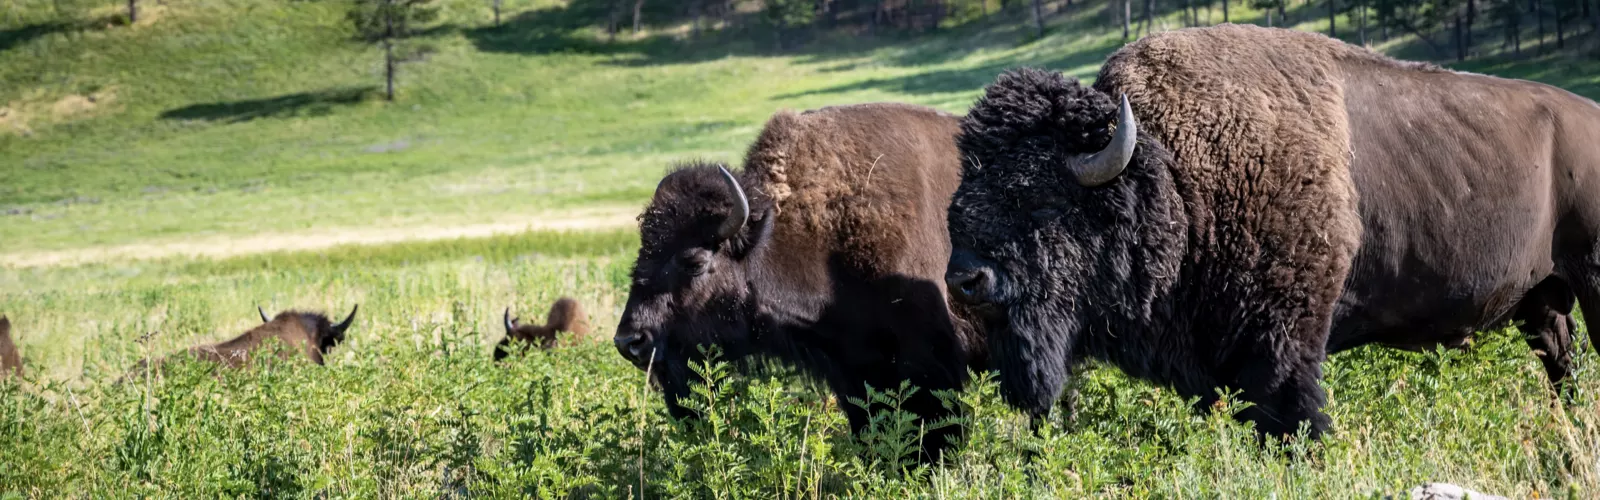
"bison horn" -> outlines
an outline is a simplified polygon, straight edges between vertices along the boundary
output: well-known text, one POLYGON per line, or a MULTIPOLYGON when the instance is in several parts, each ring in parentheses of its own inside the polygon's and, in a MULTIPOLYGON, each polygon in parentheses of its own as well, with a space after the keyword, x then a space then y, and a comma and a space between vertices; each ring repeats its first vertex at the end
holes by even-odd
POLYGON ((260 316, 264 323, 268 323, 271 321, 265 313, 263 309, 258 305, 258 312, 260 316))
POLYGON ((1104 150, 1095 153, 1074 158, 1069 165, 1079 184, 1086 187, 1093 187, 1101 185, 1112 180, 1124 170, 1131 159, 1137 140, 1137 123, 1126 95, 1122 95, 1117 128, 1110 143, 1104 150))
POLYGON ((723 222, 718 230, 718 239, 725 240, 733 238, 747 223, 750 211, 748 200, 744 192, 735 178, 725 167, 719 166, 723 179, 732 193, 735 201, 732 213, 723 222))
POLYGON ((340 323, 332 327, 334 331, 341 332, 345 331, 350 326, 359 307, 358 303, 352 309, 351 313, 340 323))
POLYGON ((505 312, 504 319, 504 324, 506 332, 509 336, 515 329, 514 324, 514 320, 510 317, 509 312, 509 308, 507 308, 505 312))

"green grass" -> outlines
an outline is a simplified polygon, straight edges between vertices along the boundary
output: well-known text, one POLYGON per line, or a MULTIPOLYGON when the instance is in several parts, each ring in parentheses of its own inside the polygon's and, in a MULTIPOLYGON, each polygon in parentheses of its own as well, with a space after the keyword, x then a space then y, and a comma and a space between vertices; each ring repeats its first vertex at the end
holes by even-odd
POLYGON ((1038 437, 1027 433, 1025 420, 999 402, 988 379, 960 397, 972 412, 968 438, 951 464, 931 469, 915 467, 903 454, 919 435, 890 414, 863 440, 850 439, 835 401, 786 377, 770 379, 718 376, 714 391, 701 394, 715 415, 700 423, 672 423, 639 372, 616 356, 607 339, 624 300, 627 267, 636 243, 629 234, 528 233, 494 238, 204 261, 176 260, 8 271, 0 296, 15 324, 31 374, 0 386, 0 489, 32 497, 231 496, 433 497, 458 488, 480 496, 638 496, 657 497, 1084 497, 1318 497, 1396 493, 1426 481, 1448 481, 1511 497, 1590 496, 1596 491, 1599 438, 1593 352, 1581 354, 1576 405, 1561 408, 1548 396, 1541 370, 1515 331, 1490 332, 1470 351, 1420 355, 1370 347, 1334 357, 1325 376, 1336 433, 1296 459, 1257 446, 1249 430, 1222 415, 1196 416, 1174 393, 1131 380, 1110 369, 1093 369, 1081 381, 1080 417, 1073 423, 1054 422, 1038 437), (235 373, 189 364, 163 379, 110 384, 139 358, 225 337, 259 323, 253 307, 341 310, 363 304, 347 342, 321 367, 287 362, 235 373), (559 295, 572 295, 587 305, 598 332, 592 343, 525 356, 498 367, 488 360, 503 308, 535 318, 559 295))
MULTIPOLYGON (((983 381, 959 397, 972 411, 967 438, 950 464, 928 470, 902 459, 918 432, 887 414, 862 441, 849 437, 837 402, 791 378, 714 377, 714 390, 699 394, 712 417, 697 423, 672 423, 641 376, 609 347, 638 238, 629 228, 604 228, 194 259, 111 260, 68 266, 0 267, 0 313, 12 317, 30 375, 0 384, 0 497, 435 497, 464 490, 476 496, 727 497, 1342 497, 1397 493, 1425 481, 1447 481, 1510 497, 1590 497, 1600 490, 1600 385, 1592 349, 1581 353, 1574 406, 1558 406, 1546 393, 1543 372, 1515 331, 1488 332, 1471 351, 1419 355, 1369 347, 1333 357, 1325 380, 1337 432, 1295 460, 1256 446, 1248 430, 1220 415, 1198 416, 1172 393, 1099 368, 1082 377, 1081 417, 1033 436, 983 381), (259 322, 254 309, 307 308, 339 313, 362 304, 349 340, 320 367, 285 362, 234 373, 191 364, 165 379, 110 384, 140 358, 230 337, 259 322), (597 327, 594 342, 493 365, 488 359, 505 308, 534 319, 563 294, 581 300, 597 327)), ((828 37, 799 49, 777 53, 765 38, 726 33, 687 43, 661 31, 606 44, 549 1, 508 0, 506 27, 490 28, 486 1, 448 0, 427 61, 403 66, 398 102, 380 102, 377 48, 352 42, 339 1, 144 0, 149 19, 129 28, 115 21, 120 1, 19 0, 0 10, 0 256, 259 237, 305 238, 361 229, 424 234, 426 229, 638 210, 670 162, 698 156, 734 162, 773 110, 892 99, 961 111, 998 72, 1017 65, 1043 65, 1087 80, 1120 41, 1097 2, 1055 19, 1045 37, 1034 39, 1017 13, 918 37, 828 37)), ((1462 69, 1550 82, 1592 98, 1600 95, 1600 65, 1585 57, 1555 55, 1526 59, 1479 57, 1462 69)), ((1411 55, 1418 47, 1401 41, 1391 49, 1411 55)))

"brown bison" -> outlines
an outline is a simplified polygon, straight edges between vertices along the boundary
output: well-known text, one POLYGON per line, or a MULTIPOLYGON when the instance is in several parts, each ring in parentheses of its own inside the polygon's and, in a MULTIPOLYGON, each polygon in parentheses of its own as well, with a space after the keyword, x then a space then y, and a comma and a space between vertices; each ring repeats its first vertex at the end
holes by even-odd
MULTIPOLYGON (((679 404, 694 380, 689 363, 702 359, 701 346, 717 346, 725 359, 740 363, 755 357, 785 362, 831 387, 855 431, 868 425, 868 413, 852 401, 867 398, 867 386, 889 390, 908 380, 919 388, 905 409, 928 419, 946 415, 943 405, 928 391, 960 388, 969 365, 982 369, 982 339, 947 307, 943 278, 949 250, 944 211, 958 183, 957 116, 919 106, 878 103, 825 108, 801 113, 782 111, 771 118, 747 153, 744 172, 734 175, 720 164, 690 163, 664 177, 640 219, 641 247, 633 271, 629 294, 614 341, 620 354, 651 375, 663 392, 670 412, 679 418, 689 415, 679 404)), ((925 438, 926 449, 942 449, 948 429, 925 438)))
MULTIPOLYGON (((358 309, 358 304, 344 320, 336 325, 321 313, 294 311, 285 311, 270 319, 258 306, 258 310, 264 323, 228 341, 193 347, 179 354, 231 368, 247 366, 253 356, 259 356, 263 349, 281 359, 289 359, 302 356, 319 365, 324 364, 324 356, 333 348, 344 341, 346 331, 352 323, 358 309)), ((165 364, 164 359, 153 362, 141 361, 130 374, 143 373, 147 367, 165 364)))
POLYGON ((1085 358, 1105 360, 1135 376, 1162 383, 1210 407, 1220 386, 1236 389, 1255 406, 1239 414, 1265 433, 1286 434, 1307 423, 1312 437, 1327 429, 1320 366, 1329 353, 1373 343, 1413 349, 1463 344, 1474 332, 1517 320, 1556 383, 1569 372, 1573 299, 1600 316, 1600 150, 1600 106, 1558 88, 1402 62, 1316 34, 1248 26, 1224 26, 1159 33, 1127 46, 1109 58, 1092 89, 1038 69, 1007 72, 989 87, 962 124, 963 182, 949 209, 954 250, 947 278, 955 296, 981 311, 1005 399, 1038 415, 1048 410, 1072 366, 1085 358))
POLYGON ((517 325, 517 319, 511 317, 508 307, 503 318, 506 334, 494 350, 493 359, 498 362, 508 356, 515 347, 511 344, 515 342, 523 346, 536 346, 541 349, 549 349, 558 345, 558 334, 563 332, 585 337, 590 331, 589 324, 582 308, 576 300, 563 296, 553 304, 548 313, 545 324, 541 325, 527 324, 517 325))
POLYGON ((12 375, 21 376, 24 370, 21 357, 11 335, 11 322, 7 316, 0 315, 0 378, 4 378, 12 375))

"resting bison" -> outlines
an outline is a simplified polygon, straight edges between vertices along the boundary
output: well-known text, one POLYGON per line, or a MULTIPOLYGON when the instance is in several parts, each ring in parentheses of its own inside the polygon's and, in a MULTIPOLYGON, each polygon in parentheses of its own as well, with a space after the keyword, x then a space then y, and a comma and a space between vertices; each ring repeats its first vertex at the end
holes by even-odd
POLYGON ((1463 344, 1474 332, 1517 320, 1556 383, 1568 373, 1573 298, 1600 315, 1600 167, 1600 107, 1554 87, 1401 62, 1315 34, 1229 25, 1157 34, 1111 55, 1091 90, 1054 73, 1026 69, 1005 74, 990 86, 962 124, 963 182, 949 209, 954 250, 947 278, 954 295, 981 311, 1005 398, 1020 407, 1042 415, 1061 388, 1069 367, 1082 358, 1104 359, 1132 375, 1162 383, 1209 406, 1219 386, 1231 387, 1256 406, 1239 414, 1265 433, 1289 433, 1305 421, 1315 437, 1328 427, 1319 380, 1325 354, 1372 343, 1412 349, 1463 344))
MULTIPOLYGON (((960 388, 970 363, 983 363, 982 339, 948 308, 942 280, 950 249, 945 220, 950 194, 957 188, 959 163, 954 141, 959 118, 930 108, 879 103, 824 108, 802 113, 783 111, 772 117, 747 153, 745 171, 736 176, 718 164, 694 163, 678 168, 663 179, 640 219, 641 244, 628 297, 614 341, 620 354, 651 374, 676 418, 689 415, 676 401, 687 395, 693 376, 688 364, 701 359, 700 346, 717 345, 726 359, 738 362, 754 357, 784 361, 830 386, 857 432, 868 423, 868 413, 850 401, 868 396, 864 384, 886 390, 908 380, 919 389, 905 409, 927 419, 947 415, 930 391, 960 388)), ((926 451, 940 451, 952 429, 946 428, 925 438, 926 451)))
POLYGON ((542 349, 550 349, 557 345, 558 333, 565 332, 581 336, 589 333, 590 329, 582 308, 574 299, 562 297, 553 304, 547 315, 546 323, 542 325, 525 324, 517 325, 517 319, 511 317, 508 307, 503 318, 507 335, 496 345, 493 357, 494 361, 500 361, 509 355, 513 347, 511 342, 518 342, 524 346, 535 345, 542 349))
POLYGON ((23 368, 22 361, 17 348, 11 336, 11 322, 7 316, 0 316, 0 379, 13 375, 19 376, 23 374, 23 368))
MULTIPOLYGON (((233 339, 224 342, 193 347, 181 353, 202 361, 212 362, 230 368, 236 368, 248 365, 252 354, 261 349, 268 349, 280 359, 289 359, 301 354, 318 365, 324 364, 324 357, 328 351, 344 341, 346 331, 351 324, 358 309, 358 304, 342 322, 334 325, 324 314, 298 311, 285 311, 270 319, 258 306, 258 310, 264 323, 233 339)), ((152 364, 142 360, 129 375, 142 374, 152 364)), ((152 363, 156 366, 164 364, 165 359, 152 363)))

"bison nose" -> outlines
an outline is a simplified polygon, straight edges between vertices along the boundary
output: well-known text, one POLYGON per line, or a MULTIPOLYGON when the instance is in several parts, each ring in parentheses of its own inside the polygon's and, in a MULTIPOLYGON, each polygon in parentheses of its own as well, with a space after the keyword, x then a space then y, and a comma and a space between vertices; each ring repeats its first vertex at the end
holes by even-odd
POLYGON ((992 301, 997 284, 995 272, 992 267, 982 260, 965 252, 958 251, 953 255, 945 278, 948 289, 954 298, 963 303, 976 305, 992 301))
POLYGON ((652 354, 651 350, 653 342, 652 335, 644 331, 634 331, 623 333, 618 333, 614 339, 615 344, 619 354, 637 366, 644 366, 652 354))

